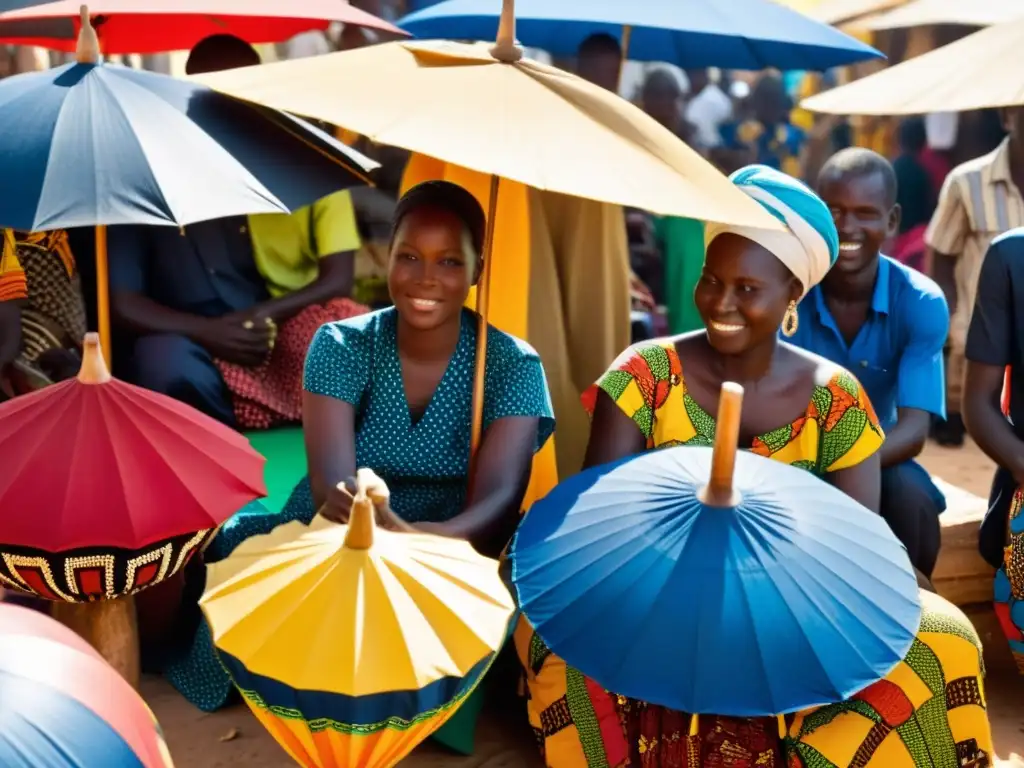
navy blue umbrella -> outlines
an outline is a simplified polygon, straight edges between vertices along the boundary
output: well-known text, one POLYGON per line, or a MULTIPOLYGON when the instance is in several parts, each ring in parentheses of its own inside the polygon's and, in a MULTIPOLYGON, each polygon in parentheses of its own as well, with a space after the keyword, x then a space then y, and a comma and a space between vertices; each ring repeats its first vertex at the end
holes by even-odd
POLYGON ((510 548, 511 576, 521 609, 545 644, 560 657, 610 691, 690 713, 747 716, 777 715, 842 701, 885 676, 900 662, 913 643, 920 619, 920 594, 907 553, 882 519, 808 471, 737 450, 741 388, 726 384, 719 410, 715 449, 680 447, 652 452, 584 472, 564 482, 529 510, 510 548))
MULTIPOLYGON (((556 56, 575 56, 581 42, 594 33, 606 33, 621 41, 631 60, 668 62, 684 68, 719 67, 729 69, 757 70, 772 67, 784 70, 821 70, 883 56, 880 52, 830 26, 814 20, 770 0, 643 0, 634 3, 621 0, 518 0, 516 9, 517 37, 523 45, 542 49, 556 56)), ((493 40, 501 10, 499 0, 446 0, 405 16, 397 25, 419 38, 493 40)))
POLYGON ((184 226, 200 221, 258 213, 286 213, 346 187, 363 183, 376 164, 299 118, 223 95, 195 82, 98 62, 98 42, 84 6, 78 63, 0 80, 0 169, 0 226, 31 232, 87 226, 97 226, 97 270, 99 329, 105 352, 109 355, 109 313, 107 291, 105 226, 123 224, 184 226))
POLYGON ((0 167, 0 226, 29 231, 127 223, 181 226, 239 214, 289 212, 337 190, 366 181, 364 173, 377 165, 303 121, 268 108, 239 101, 196 83, 118 65, 76 64, 0 79, 0 167))

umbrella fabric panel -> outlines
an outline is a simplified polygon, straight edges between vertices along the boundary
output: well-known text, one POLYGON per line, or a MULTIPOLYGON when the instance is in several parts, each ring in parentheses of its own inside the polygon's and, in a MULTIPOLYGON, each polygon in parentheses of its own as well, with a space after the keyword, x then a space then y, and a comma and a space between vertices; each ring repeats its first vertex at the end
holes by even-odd
POLYGON ((248 670, 305 689, 325 688, 360 696, 396 690, 419 689, 442 677, 461 677, 502 644, 515 605, 497 576, 497 564, 478 555, 469 543, 432 536, 376 530, 372 550, 354 550, 341 546, 347 528, 318 517, 308 528, 299 522, 279 526, 272 533, 245 541, 228 559, 211 565, 202 604, 217 648, 244 661, 248 670), (353 627, 372 628, 375 640, 365 644, 353 627), (346 659, 325 667, 314 662, 321 658, 346 659), (302 646, 307 652, 297 656, 292 649, 302 646), (325 590, 323 584, 343 585, 325 590))
POLYGON ((303 122, 231 101, 196 84, 114 65, 72 64, 50 70, 9 78, 0 85, 0 105, 9 117, 0 128, 0 159, 6 170, 0 185, 0 225, 31 231, 103 224, 184 224, 238 214, 289 211, 363 179, 349 169, 376 166, 303 122), (325 160, 324 152, 336 158, 352 158, 348 168, 325 160), (286 140, 274 122, 286 125, 294 139, 286 140))
POLYGON ((385 729, 402 730, 422 720, 435 717, 469 694, 493 662, 493 654, 484 658, 470 669, 465 677, 444 677, 415 690, 396 690, 361 696, 352 696, 334 692, 297 689, 272 678, 251 673, 239 659, 220 651, 219 656, 239 690, 248 697, 258 697, 260 704, 270 710, 299 713, 304 721, 334 723, 337 729, 348 730, 353 734, 366 735, 385 729))
POLYGON ((91 768, 102 764, 111 768, 148 768, 122 739, 97 715, 82 705, 54 690, 35 685, 6 672, 0 672, 0 722, 5 723, 0 733, 0 763, 6 768, 91 768))
POLYGON ((846 85, 826 91, 803 101, 800 106, 812 112, 849 115, 909 115, 948 111, 967 111, 986 108, 1024 105, 1024 18, 982 29, 967 37, 846 85))
POLYGON ((611 691, 684 711, 742 716, 772 715, 844 699, 881 677, 898 663, 913 641, 921 611, 906 552, 879 517, 859 509, 842 494, 803 471, 742 452, 737 458, 737 489, 745 499, 735 511, 706 507, 695 498, 710 469, 710 450, 679 447, 646 456, 643 471, 631 465, 637 458, 588 471, 562 484, 530 511, 513 543, 513 578, 522 608, 541 639, 557 654, 611 691), (795 515, 788 499, 816 515, 795 515), (661 675, 652 675, 652 660, 659 660, 661 675))
POLYGON ((89 387, 73 379, 0 405, 0 450, 13 459, 0 467, 0 505, 5 511, 0 538, 5 544, 56 551, 93 547, 137 549, 162 540, 214 528, 255 498, 264 495, 263 460, 242 436, 178 402, 117 381, 89 387), (52 477, 56 466, 67 482, 39 483, 39 478, 52 477))
MULTIPOLYGON (((333 21, 399 35, 404 33, 386 21, 340 0, 290 0, 286 3, 269 0, 181 0, 148 0, 143 6, 131 0, 96 0, 88 4, 105 54, 156 53, 172 50, 188 50, 205 37, 216 34, 232 34, 254 44, 283 42, 300 33, 315 30, 326 30, 333 21)), ((0 17, 0 40, 6 43, 42 46, 59 50, 74 51, 79 31, 79 0, 62 0, 44 4, 38 3, 28 9, 0 17)), ((1 3, 0 10, 9 10, 1 3)))
MULTIPOLYGON (((0 634, 0 720, 6 724, 0 731, 0 763, 6 768, 13 764, 5 758, 5 750, 34 749, 33 740, 40 732, 57 744, 69 739, 70 754, 76 754, 79 736, 85 737, 84 747, 91 745, 90 727, 99 732, 95 741, 103 743, 102 732, 109 731, 112 748, 124 749, 148 768, 169 768, 170 760, 159 728, 150 710, 125 680, 92 650, 78 650, 77 644, 67 645, 58 637, 69 632, 38 631, 12 612, 25 610, 4 606, 0 611, 5 622, 0 634), (65 706, 69 720, 53 716, 52 706, 65 706), (9 719, 9 715, 31 727, 31 732, 20 731, 9 719), (5 712, 5 704, 15 711, 5 712)), ((84 763, 72 762, 68 766, 122 765, 114 762, 97 762, 90 753, 83 751, 84 763)), ((30 766, 64 766, 62 762, 38 759, 30 766)))
MULTIPOLYGON (((575 56, 582 41, 594 33, 604 33, 620 40, 624 26, 630 26, 629 59, 640 61, 664 61, 686 68, 713 66, 754 70, 772 67, 783 69, 820 70, 882 56, 878 51, 834 28, 769 0, 647 0, 641 3, 623 3, 618 0, 519 0, 516 5, 516 35, 523 45, 540 48, 556 56, 575 56)), ((488 0, 448 0, 400 19, 399 26, 418 37, 494 40, 500 4, 488 0)))
POLYGON ((197 79, 227 93, 293 113, 317 118, 359 133, 381 143, 394 145, 483 173, 493 174, 541 189, 674 215, 778 229, 781 225, 757 203, 738 191, 710 164, 638 108, 599 87, 558 70, 525 59, 513 65, 496 62, 485 46, 437 42, 433 43, 388 43, 346 52, 206 75, 197 79), (325 98, 341 81, 346 84, 343 97, 325 98), (386 83, 388 98, 381 100, 380 89, 386 83))

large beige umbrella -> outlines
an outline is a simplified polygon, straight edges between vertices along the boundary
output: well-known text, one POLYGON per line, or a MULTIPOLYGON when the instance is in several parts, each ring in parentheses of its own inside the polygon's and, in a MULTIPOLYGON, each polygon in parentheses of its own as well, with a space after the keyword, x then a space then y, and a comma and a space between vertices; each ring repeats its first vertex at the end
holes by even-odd
POLYGON ((1024 17, 1024 0, 926 0, 913 0, 906 4, 875 15, 858 25, 862 28, 877 31, 933 25, 960 25, 984 27, 1024 17))
POLYGON ((1024 105, 1024 18, 986 28, 958 41, 854 82, 806 99, 800 105, 812 112, 854 115, 905 115, 947 111, 965 111, 983 108, 1024 105))
POLYGON ((820 21, 838 26, 858 21, 864 17, 904 5, 908 0, 824 0, 820 4, 808 12, 808 15, 820 21))
MULTIPOLYGON (((489 252, 500 179, 511 179, 539 189, 677 216, 776 229, 782 225, 683 142, 635 106, 616 95, 564 71, 523 58, 516 43, 513 1, 504 0, 497 44, 491 46, 440 41, 390 43, 318 57, 232 70, 198 78, 213 88, 238 97, 332 123, 383 144, 393 145, 492 176, 486 248, 489 252)), ((478 334, 476 385, 474 389, 473 447, 478 445, 482 415, 483 365, 487 334, 478 334)), ((489 258, 476 297, 479 313, 487 319, 489 258)))

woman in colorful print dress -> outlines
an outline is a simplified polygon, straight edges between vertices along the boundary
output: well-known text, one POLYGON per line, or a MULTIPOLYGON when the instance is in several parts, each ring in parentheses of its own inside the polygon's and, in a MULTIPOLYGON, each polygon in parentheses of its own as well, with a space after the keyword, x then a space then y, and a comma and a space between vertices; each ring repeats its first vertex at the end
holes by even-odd
MULTIPOLYGON (((708 225, 706 263, 694 297, 707 331, 638 344, 627 350, 583 397, 594 418, 586 464, 593 466, 647 450, 678 445, 712 446, 718 393, 724 380, 741 382, 749 396, 741 427, 740 446, 772 459, 808 469, 872 509, 878 510, 880 471, 876 453, 884 438, 870 403, 854 377, 841 368, 778 340, 778 329, 793 332, 796 302, 823 277, 838 256, 838 238, 829 210, 808 188, 782 173, 763 166, 750 166, 731 176, 735 184, 788 225, 786 233, 708 225)), ((516 645, 527 673, 530 720, 549 766, 557 768, 637 766, 643 768, 798 768, 990 766, 992 748, 981 683, 981 646, 973 627, 955 607, 927 592, 918 637, 907 656, 890 675, 848 701, 787 717, 788 736, 780 740, 777 720, 701 716, 698 735, 689 736, 691 716, 609 693, 552 654, 524 621, 516 631, 516 645)))

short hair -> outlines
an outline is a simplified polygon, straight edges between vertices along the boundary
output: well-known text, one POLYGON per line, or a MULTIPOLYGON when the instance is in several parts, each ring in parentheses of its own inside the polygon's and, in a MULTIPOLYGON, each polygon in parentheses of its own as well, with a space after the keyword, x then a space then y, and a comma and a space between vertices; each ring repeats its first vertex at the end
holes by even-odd
POLYGON ((261 61, 259 54, 250 44, 236 36, 228 34, 214 34, 203 39, 192 48, 185 66, 186 74, 200 74, 248 66, 259 65, 261 61))
POLYGON ((618 40, 609 34, 605 33, 595 33, 583 40, 578 49, 578 57, 589 57, 603 55, 613 55, 618 57, 622 57, 622 50, 618 40))
POLYGON ((828 181, 836 179, 868 177, 877 174, 882 180, 887 206, 892 207, 897 202, 897 179, 892 164, 883 156, 871 150, 859 147, 851 147, 835 153, 822 167, 818 176, 818 188, 828 181))
POLYGON ((919 116, 913 116, 903 120, 899 125, 898 130, 898 142, 901 149, 910 152, 919 152, 925 149, 927 145, 927 133, 924 118, 919 116))
POLYGON ((650 71, 645 78, 642 88, 642 93, 647 94, 660 93, 658 94, 682 95, 683 91, 678 80, 672 72, 663 67, 659 67, 650 71))
MULTIPOLYGON (((432 209, 449 213, 457 218, 463 223, 474 257, 474 261, 478 260, 483 254, 486 225, 486 216, 481 205, 475 196, 464 188, 454 183, 442 180, 431 180, 419 184, 409 189, 399 200, 394 214, 391 237, 392 245, 404 218, 413 212, 422 209, 432 209)), ((463 242, 463 249, 465 252, 467 243, 463 242)))

